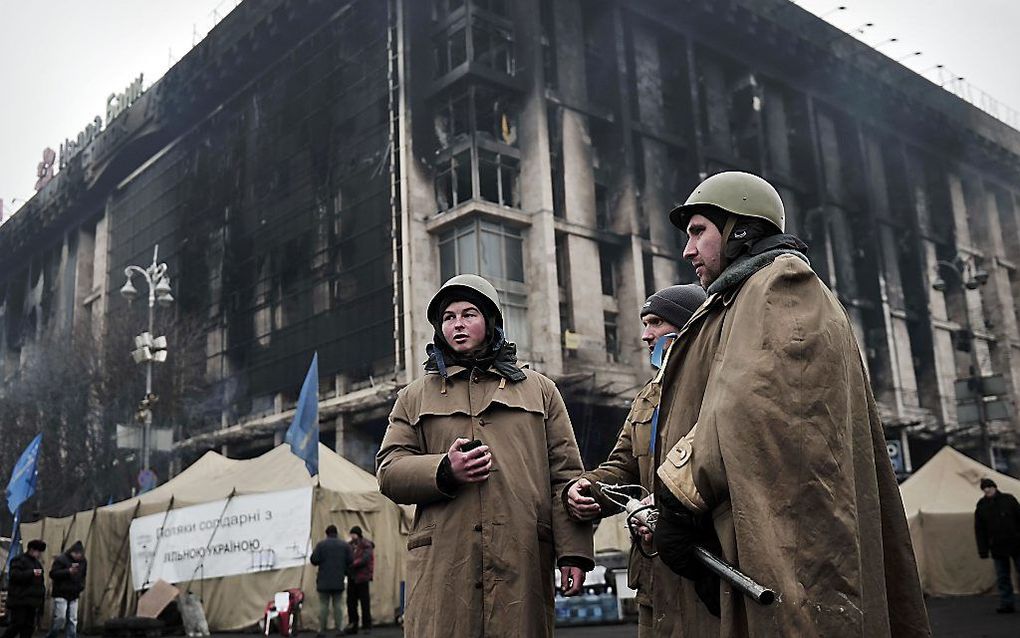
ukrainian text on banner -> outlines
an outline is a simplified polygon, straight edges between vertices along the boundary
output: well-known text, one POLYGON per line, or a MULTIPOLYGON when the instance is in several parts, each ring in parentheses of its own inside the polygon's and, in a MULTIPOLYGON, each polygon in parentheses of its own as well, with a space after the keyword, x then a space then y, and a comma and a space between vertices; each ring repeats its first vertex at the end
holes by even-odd
POLYGON ((312 487, 303 487, 290 490, 240 496, 158 513, 133 519, 130 529, 130 541, 134 590, 147 588, 160 579, 173 583, 302 566, 307 555, 311 521, 312 487))

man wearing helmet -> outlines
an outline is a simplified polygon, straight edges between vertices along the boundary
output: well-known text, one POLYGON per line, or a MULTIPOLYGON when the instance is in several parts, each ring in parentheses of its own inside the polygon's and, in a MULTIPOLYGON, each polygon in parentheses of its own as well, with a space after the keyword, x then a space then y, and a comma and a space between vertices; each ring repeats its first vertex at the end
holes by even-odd
POLYGON ((584 469, 563 400, 553 382, 541 374, 516 366, 516 346, 505 338, 498 294, 490 283, 477 275, 460 275, 443 284, 428 306, 427 317, 436 330, 433 343, 428 345, 424 376, 400 390, 376 461, 381 492, 398 503, 417 505, 408 544, 407 579, 409 586, 404 632, 405 637, 552 636, 554 616, 553 568, 559 567, 565 594, 580 593, 587 571, 594 567, 591 523, 571 519, 560 502, 561 490, 584 469))
POLYGON ((685 635, 916 636, 930 633, 900 495, 885 448, 884 435, 857 342, 843 307, 810 268, 804 244, 785 231, 785 212, 778 192, 764 180, 748 173, 726 172, 709 177, 670 216, 671 222, 689 235, 683 256, 692 263, 709 297, 683 330, 664 363, 655 496, 660 512, 654 540, 663 562, 683 577, 680 610, 685 635), (694 545, 714 546, 725 560, 778 593, 777 603, 760 607, 714 577, 694 559, 694 545))

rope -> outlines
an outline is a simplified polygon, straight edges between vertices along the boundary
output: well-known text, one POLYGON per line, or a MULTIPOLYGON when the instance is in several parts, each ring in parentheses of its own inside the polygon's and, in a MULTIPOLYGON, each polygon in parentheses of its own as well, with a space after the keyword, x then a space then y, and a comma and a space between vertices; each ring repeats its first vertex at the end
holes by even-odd
MULTIPOLYGON (((156 543, 153 549, 152 557, 148 565, 145 576, 142 582, 143 586, 147 586, 150 582, 150 577, 155 564, 159 546, 163 535, 157 529, 157 536, 156 543)), ((168 503, 160 529, 164 528, 170 512, 174 504, 175 496, 171 494, 171 498, 168 503)))
MULTIPOLYGON (((232 500, 236 494, 236 486, 232 490, 226 501, 213 529, 206 546, 201 560, 194 570, 192 575, 186 586, 186 591, 190 591, 193 582, 200 569, 204 569, 204 562, 209 553, 209 549, 216 534, 220 526, 223 517, 232 500)), ((204 601, 204 577, 203 580, 203 599, 204 601)))

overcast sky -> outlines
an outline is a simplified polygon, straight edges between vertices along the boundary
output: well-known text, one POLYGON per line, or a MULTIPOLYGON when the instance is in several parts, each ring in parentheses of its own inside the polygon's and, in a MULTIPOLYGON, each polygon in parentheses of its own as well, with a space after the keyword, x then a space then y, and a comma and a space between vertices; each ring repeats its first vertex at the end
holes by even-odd
MULTIPOLYGON (((0 0, 0 196, 9 212, 34 195, 35 170, 47 145, 57 151, 65 138, 73 138, 97 115, 104 115, 107 95, 121 92, 142 72, 147 89, 179 58, 237 3, 233 0, 0 0)), ((1020 111, 1020 0, 799 0, 798 4, 849 32, 870 21, 875 24, 856 36, 896 60, 920 50, 923 55, 906 58, 904 64, 938 82, 937 63, 946 66, 942 77, 959 76, 1020 111)))

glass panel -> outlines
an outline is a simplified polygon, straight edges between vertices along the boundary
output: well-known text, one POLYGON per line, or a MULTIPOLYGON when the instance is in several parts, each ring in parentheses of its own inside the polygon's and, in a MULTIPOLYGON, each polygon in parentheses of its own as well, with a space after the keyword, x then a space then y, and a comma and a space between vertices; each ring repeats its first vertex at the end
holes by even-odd
POLYGON ((501 203, 499 195, 498 156, 490 152, 479 150, 479 184, 480 188, 479 193, 481 198, 494 203, 501 203))
POLYGON ((505 278, 501 252, 501 235, 491 232, 483 231, 481 233, 480 249, 481 247, 481 275, 484 277, 505 278))
POLYGON ((450 35, 449 46, 449 65, 447 71, 452 70, 456 68, 467 61, 466 40, 466 31, 462 28, 454 32, 450 35))
POLYGON ((505 292, 500 289, 498 292, 503 305, 504 327, 507 339, 516 343, 520 352, 529 352, 531 346, 529 325, 527 319, 527 299, 526 295, 505 292))
POLYGON ((470 151, 464 151, 456 156, 453 161, 454 163, 455 179, 456 197, 455 205, 473 199, 470 158, 470 151))
POLYGON ((437 206, 440 211, 449 210, 453 205, 453 181, 451 172, 448 168, 436 176, 436 188, 437 206))
POLYGON ((458 274, 469 273, 478 273, 477 244, 477 240, 475 232, 473 230, 458 237, 456 241, 458 258, 457 270, 458 274))
POLYGON ((520 198, 518 174, 518 162, 514 159, 503 156, 502 159, 503 166, 501 168, 501 203, 508 206, 516 207, 520 207, 520 198))
POLYGON ((457 274, 455 244, 451 237, 450 240, 441 242, 439 246, 440 252, 440 257, 441 279, 444 282, 457 274))
POLYGON ((509 236, 504 237, 504 245, 506 257, 506 279, 513 281, 521 282, 525 281, 523 264, 522 241, 519 236, 520 231, 513 230, 518 233, 517 237, 509 236))
POLYGON ((452 101, 451 111, 452 115, 452 136, 466 135, 470 133, 469 110, 469 99, 466 93, 455 97, 452 101))

